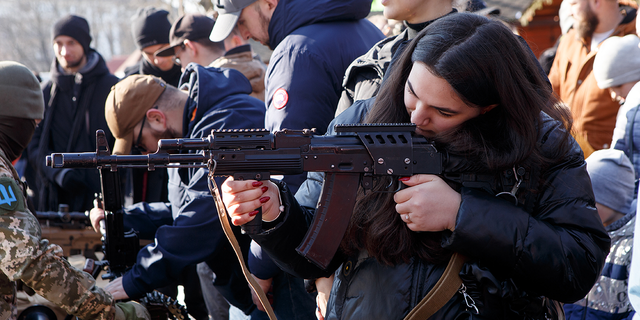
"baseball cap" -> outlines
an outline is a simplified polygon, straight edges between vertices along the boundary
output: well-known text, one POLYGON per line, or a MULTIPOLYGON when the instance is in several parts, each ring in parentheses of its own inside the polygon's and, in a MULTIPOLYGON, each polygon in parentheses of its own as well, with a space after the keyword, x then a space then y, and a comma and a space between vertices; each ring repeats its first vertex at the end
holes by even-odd
POLYGON ((192 40, 192 41, 204 38, 208 38, 214 26, 215 20, 204 15, 198 14, 185 14, 173 23, 170 32, 170 47, 166 48, 155 53, 156 56, 169 56, 174 55, 174 48, 183 44, 184 40, 192 40))
POLYGON ((220 42, 227 38, 235 26, 241 12, 244 8, 257 1, 258 0, 215 0, 215 9, 219 14, 216 22, 210 34, 210 40, 214 42, 220 42))
POLYGON ((130 153, 133 141, 133 129, 143 118, 148 110, 154 106, 157 100, 167 87, 166 82, 161 79, 154 76, 146 75, 132 75, 113 85, 105 103, 105 115, 109 129, 116 139, 112 153, 115 154, 125 155, 130 153))

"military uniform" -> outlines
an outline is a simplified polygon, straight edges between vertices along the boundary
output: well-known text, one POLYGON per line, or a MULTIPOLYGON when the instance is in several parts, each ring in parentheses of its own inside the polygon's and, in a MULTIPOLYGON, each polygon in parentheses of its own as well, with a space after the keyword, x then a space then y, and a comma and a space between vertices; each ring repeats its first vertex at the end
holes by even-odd
POLYGON ((37 219, 27 208, 23 191, 24 187, 20 181, 17 173, 3 151, 0 149, 0 271, 0 319, 16 319, 17 311, 15 304, 16 292, 16 280, 21 280, 39 294, 62 308, 67 312, 75 315, 82 319, 114 319, 116 310, 111 295, 95 285, 95 281, 90 275, 71 266, 62 256, 62 248, 41 238, 41 230, 37 219))

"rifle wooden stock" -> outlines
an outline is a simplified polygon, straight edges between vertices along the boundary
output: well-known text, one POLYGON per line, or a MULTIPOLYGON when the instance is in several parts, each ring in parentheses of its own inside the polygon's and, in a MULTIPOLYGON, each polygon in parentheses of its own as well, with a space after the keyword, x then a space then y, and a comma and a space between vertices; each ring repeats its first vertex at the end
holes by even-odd
POLYGON ((263 129, 213 130, 210 136, 198 139, 161 139, 158 144, 158 151, 154 154, 135 156, 111 155, 105 152, 52 154, 47 157, 47 165, 58 168, 71 167, 98 167, 103 175, 114 172, 120 167, 147 167, 150 171, 157 167, 206 167, 209 160, 214 162, 214 176, 233 176, 237 179, 249 179, 262 180, 269 179, 271 175, 287 175, 298 174, 308 171, 325 172, 325 181, 318 209, 307 234, 297 251, 319 267, 326 268, 336 252, 348 225, 355 203, 357 191, 360 186, 367 190, 372 188, 374 178, 385 176, 409 176, 417 174, 442 174, 446 156, 438 152, 433 143, 421 136, 415 135, 415 124, 369 124, 365 125, 336 125, 336 135, 326 136, 316 136, 313 130, 283 130, 272 133, 263 129), (191 153, 169 153, 187 151, 191 153))

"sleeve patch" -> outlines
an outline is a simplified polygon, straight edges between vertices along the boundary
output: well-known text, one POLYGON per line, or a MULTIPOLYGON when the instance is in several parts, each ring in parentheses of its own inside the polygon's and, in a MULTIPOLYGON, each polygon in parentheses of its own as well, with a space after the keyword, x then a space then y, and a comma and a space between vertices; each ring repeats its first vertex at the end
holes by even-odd
POLYGON ((0 215, 1 215, 7 212, 20 211, 24 210, 24 203, 23 196, 21 190, 14 179, 10 177, 0 177, 0 215))
POLYGON ((288 101, 288 95, 287 91, 283 88, 278 88, 275 92, 273 96, 272 102, 275 108, 277 109, 281 109, 285 107, 288 101))

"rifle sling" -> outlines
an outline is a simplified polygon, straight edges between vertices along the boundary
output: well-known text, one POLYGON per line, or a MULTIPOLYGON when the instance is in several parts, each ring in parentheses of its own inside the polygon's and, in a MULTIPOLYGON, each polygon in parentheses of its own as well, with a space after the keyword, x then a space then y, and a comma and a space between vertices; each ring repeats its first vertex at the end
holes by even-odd
POLYGON ((451 257, 447 266, 441 277, 434 286, 428 293, 409 313, 403 320, 426 320, 434 314, 446 304, 451 299, 461 286, 462 282, 459 273, 467 259, 466 257, 456 252, 451 257))
POLYGON ((220 195, 217 185, 214 180, 213 171, 210 165, 209 172, 209 177, 208 182, 210 191, 214 199, 216 206, 220 222, 221 222, 224 232, 233 248, 235 253, 242 268, 242 271, 246 279, 257 294, 261 304, 271 320, 277 320, 274 312, 263 290, 250 273, 244 260, 243 255, 238 242, 233 232, 228 215, 228 213, 220 195))

